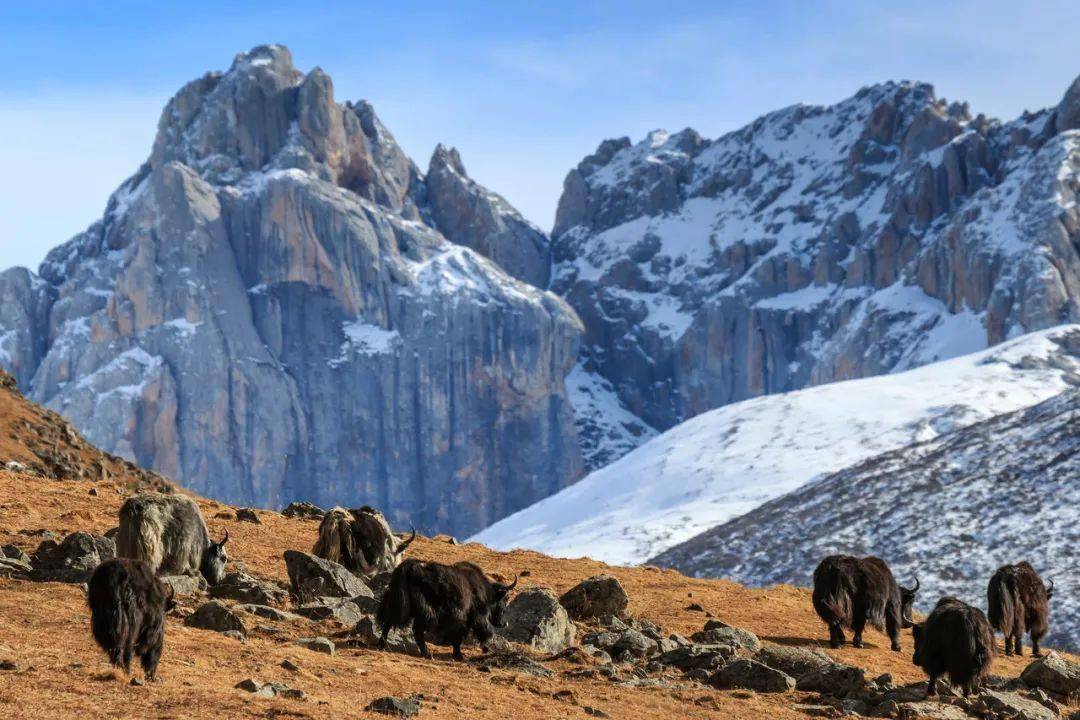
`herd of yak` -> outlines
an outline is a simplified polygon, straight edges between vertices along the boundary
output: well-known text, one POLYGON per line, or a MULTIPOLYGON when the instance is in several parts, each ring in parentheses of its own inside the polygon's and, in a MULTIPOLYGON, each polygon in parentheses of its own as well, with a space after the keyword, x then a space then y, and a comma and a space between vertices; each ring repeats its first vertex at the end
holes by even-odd
MULTIPOLYGON (((867 622, 888 633, 893 651, 900 651, 900 628, 912 628, 915 648, 913 662, 929 675, 928 694, 935 694, 938 677, 945 675, 967 695, 977 688, 988 669, 994 650, 994 628, 1004 634, 1006 654, 1021 653, 1021 635, 1029 631, 1034 655, 1039 655, 1039 642, 1047 631, 1048 600, 1053 594, 1027 562, 1001 567, 991 578, 988 589, 989 618, 980 610, 952 597, 943 597, 923 623, 914 624, 912 612, 919 583, 908 589, 899 585, 884 560, 836 555, 824 559, 814 572, 813 606, 828 627, 833 649, 845 642, 844 628, 853 631, 852 645, 860 647, 867 622)), ((100 564, 87 585, 93 636, 113 664, 129 672, 132 658, 138 655, 147 678, 153 680, 163 648, 165 615, 174 605, 171 586, 159 580, 158 575, 200 575, 213 586, 225 576, 227 532, 221 541, 213 542, 198 506, 187 496, 145 493, 126 500, 120 511, 116 558, 100 564)), ((452 646, 454 659, 462 659, 461 644, 471 635, 484 647, 501 625, 509 594, 517 584, 493 580, 472 562, 445 564, 400 558, 417 533, 399 542, 382 514, 368 506, 353 510, 335 507, 322 518, 313 553, 368 579, 379 573, 392 573, 377 610, 383 649, 390 630, 411 627, 420 652, 430 659, 427 637, 452 646)))

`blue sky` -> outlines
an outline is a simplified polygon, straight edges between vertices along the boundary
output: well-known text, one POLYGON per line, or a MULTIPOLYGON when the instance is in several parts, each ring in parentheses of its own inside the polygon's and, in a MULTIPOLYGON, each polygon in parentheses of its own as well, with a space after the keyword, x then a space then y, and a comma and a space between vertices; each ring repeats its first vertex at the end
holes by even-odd
POLYGON ((0 179, 0 268, 19 263, 35 267, 46 251, 87 226, 101 214, 109 193, 147 157, 161 106, 181 84, 209 70, 226 69, 235 53, 269 41, 288 45, 301 71, 319 65, 334 78, 337 99, 368 99, 405 149, 424 168, 437 141, 457 146, 471 175, 506 197, 542 228, 550 229, 564 174, 604 138, 625 135, 638 139, 651 129, 693 127, 710 137, 741 126, 762 113, 797 102, 827 103, 842 99, 864 85, 891 78, 931 81, 943 97, 970 101, 973 110, 1004 118, 1056 103, 1079 69, 1073 2, 676 2, 362 2, 292 3, 271 1, 222 3, 193 0, 184 3, 108 2, 4 3, 0 13, 0 68, 0 143, 4 165, 0 179))

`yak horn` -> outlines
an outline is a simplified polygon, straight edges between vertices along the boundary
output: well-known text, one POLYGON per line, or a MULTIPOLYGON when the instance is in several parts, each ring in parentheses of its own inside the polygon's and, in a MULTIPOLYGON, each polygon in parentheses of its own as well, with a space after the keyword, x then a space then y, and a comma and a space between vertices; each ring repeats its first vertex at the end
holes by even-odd
POLYGON ((915 584, 911 591, 913 594, 918 592, 918 591, 921 586, 920 582, 917 576, 914 576, 915 582, 915 584))
POLYGON ((222 548, 229 540, 229 533, 228 529, 225 529, 224 533, 224 537, 217 545, 222 548))
POLYGON ((413 542, 414 542, 418 535, 416 530, 414 526, 412 526, 411 536, 400 545, 397 548, 394 553, 396 555, 401 555, 408 546, 413 542))
POLYGON ((528 575, 528 572, 517 575, 512 583, 508 585, 500 584, 496 584, 498 591, 505 594, 510 592, 517 586, 521 576, 524 575, 528 575))
POLYGON ((1046 593, 1048 598, 1051 597, 1054 591, 1054 581, 1052 578, 1048 578, 1048 584, 1046 587, 1046 593))

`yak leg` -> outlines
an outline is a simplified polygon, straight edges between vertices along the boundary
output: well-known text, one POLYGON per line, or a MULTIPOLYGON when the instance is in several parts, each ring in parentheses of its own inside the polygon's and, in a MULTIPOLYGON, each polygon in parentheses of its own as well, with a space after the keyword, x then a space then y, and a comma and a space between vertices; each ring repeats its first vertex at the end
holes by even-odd
POLYGON ((1032 653, 1033 657, 1040 657, 1041 655, 1039 644, 1046 631, 1039 632, 1034 630, 1031 631, 1032 653))
POLYGON ((866 618, 865 613, 859 612, 854 615, 852 625, 853 634, 852 643, 853 647, 858 648, 863 648, 862 637, 866 622, 866 618))
POLYGON ((840 625, 837 621, 829 624, 830 640, 830 646, 834 649, 841 647, 846 642, 846 638, 840 625))
POLYGON ((927 690, 927 697, 935 696, 937 693, 937 685, 938 675, 931 673, 928 681, 927 690))
POLYGON ((1023 656, 1022 645, 1022 637, 1025 631, 1024 623, 1022 618, 1016 617, 1013 624, 1012 632, 1014 640, 1014 649, 1017 656, 1023 656))
POLYGON ((1011 633, 1006 630, 1005 637, 1005 656, 1013 656, 1013 637, 1011 633))
POLYGON ((891 642, 891 649, 897 652, 901 650, 900 641, 900 621, 897 613, 892 609, 886 611, 886 630, 891 642))
POLYGON ((141 664, 144 671, 145 678, 149 681, 153 682, 157 679, 156 674, 161 655, 162 649, 160 646, 152 646, 145 651, 141 656, 141 664))
POLYGON ((422 657, 432 660, 433 656, 425 641, 426 625, 415 618, 413 625, 413 632, 415 641, 422 657))
POLYGON ((389 624, 383 628, 381 636, 378 645, 378 650, 385 650, 387 645, 387 638, 390 631, 389 624))

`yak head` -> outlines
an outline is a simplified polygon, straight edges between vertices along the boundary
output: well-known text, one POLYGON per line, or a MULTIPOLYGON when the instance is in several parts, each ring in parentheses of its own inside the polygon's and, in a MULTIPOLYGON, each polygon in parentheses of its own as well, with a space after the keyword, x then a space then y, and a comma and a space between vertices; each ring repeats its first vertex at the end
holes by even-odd
POLYGON ((489 619, 492 625, 497 628, 506 627, 505 613, 508 603, 508 595, 517 585, 520 578, 529 576, 530 572, 525 570, 515 577, 512 583, 506 584, 499 582, 493 582, 489 598, 488 611, 489 619))
POLYGON ((924 624, 912 624, 911 628, 914 643, 913 664, 922 668, 923 664, 921 658, 923 646, 924 624))
POLYGON ((915 585, 910 588, 906 588, 900 585, 901 603, 901 623, 903 628, 914 627, 913 612, 913 608, 916 595, 920 587, 920 583, 917 577, 915 577, 915 585))
POLYGON ((210 542, 203 554, 200 567, 200 571, 210 586, 218 585, 225 577, 225 568, 228 559, 223 547, 229 541, 229 534, 227 529, 223 538, 220 542, 210 542))

